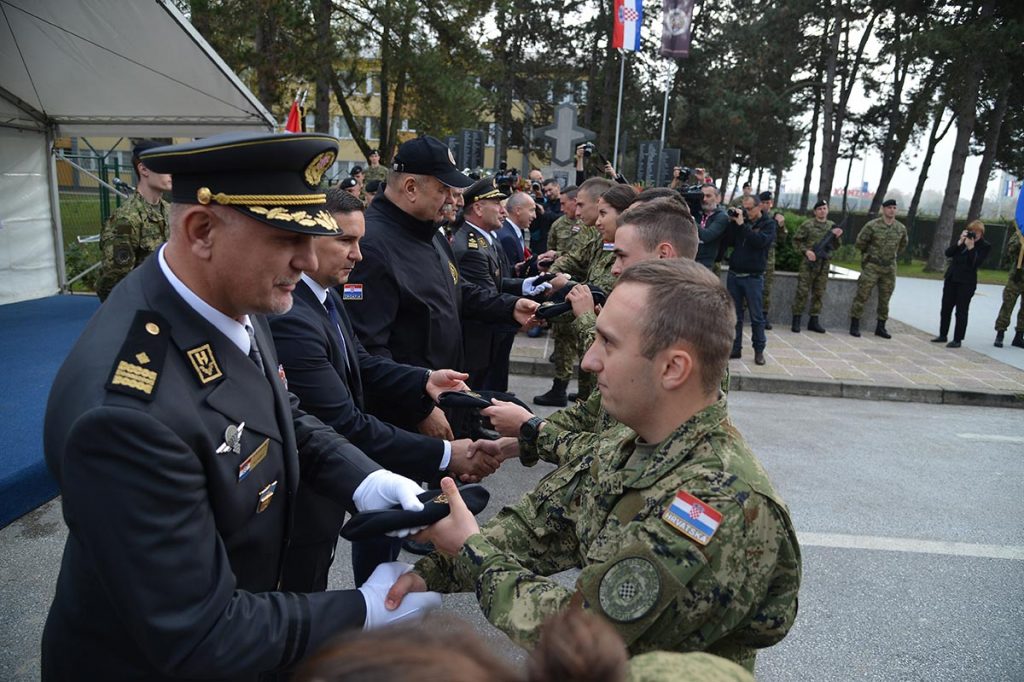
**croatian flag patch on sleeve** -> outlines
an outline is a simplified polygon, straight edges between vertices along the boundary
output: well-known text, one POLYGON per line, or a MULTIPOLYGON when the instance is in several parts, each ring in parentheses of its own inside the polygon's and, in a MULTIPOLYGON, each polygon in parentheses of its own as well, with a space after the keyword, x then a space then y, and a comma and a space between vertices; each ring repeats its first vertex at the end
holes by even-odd
POLYGON ((702 545, 707 545, 719 526, 723 515, 699 499, 683 491, 679 491, 670 505, 662 514, 662 519, 674 529, 702 545))
POLYGON ((343 300, 363 300, 363 284, 359 283, 358 284, 352 283, 354 284, 343 284, 343 300))

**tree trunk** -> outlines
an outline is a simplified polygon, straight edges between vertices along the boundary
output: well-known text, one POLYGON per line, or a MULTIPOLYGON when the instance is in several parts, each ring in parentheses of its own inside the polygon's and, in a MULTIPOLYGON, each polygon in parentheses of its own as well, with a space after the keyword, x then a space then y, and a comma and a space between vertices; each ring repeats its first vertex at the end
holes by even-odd
POLYGON ((774 190, 776 207, 777 206, 781 208, 781 199, 782 179, 783 169, 778 165, 774 170, 774 190))
MULTIPOLYGON (((966 158, 969 153, 969 144, 976 121, 976 110, 980 81, 984 67, 984 60, 974 59, 970 63, 957 106, 957 132, 941 209, 925 270, 929 272, 940 272, 945 264, 944 251, 952 236, 952 231, 959 199, 966 158)), ((993 10, 994 0, 986 0, 980 16, 983 21, 990 17, 993 10)))
POLYGON ((984 150, 979 168, 979 172, 967 216, 968 222, 980 217, 984 202, 986 191, 991 173, 1002 125, 1007 109, 1010 85, 1008 80, 1000 89, 995 105, 990 128, 986 137, 984 150))
POLYGON ((334 57, 330 35, 332 0, 318 0, 314 6, 314 20, 316 24, 317 46, 317 61, 315 83, 315 106, 314 125, 317 132, 330 133, 330 81, 334 57))
POLYGON ((912 234, 925 182, 926 182, 936 146, 947 134, 955 120, 955 116, 951 117, 941 131, 939 129, 942 123, 942 117, 945 111, 945 107, 941 107, 936 111, 925 154, 913 196, 906 216, 908 229, 912 234))
MULTIPOLYGON (((817 137, 822 101, 822 92, 821 87, 815 86, 815 95, 814 106, 810 132, 810 137, 807 162, 800 201, 800 211, 806 211, 808 206, 810 187, 817 145, 817 137)), ((820 68, 818 81, 820 82, 820 68)))

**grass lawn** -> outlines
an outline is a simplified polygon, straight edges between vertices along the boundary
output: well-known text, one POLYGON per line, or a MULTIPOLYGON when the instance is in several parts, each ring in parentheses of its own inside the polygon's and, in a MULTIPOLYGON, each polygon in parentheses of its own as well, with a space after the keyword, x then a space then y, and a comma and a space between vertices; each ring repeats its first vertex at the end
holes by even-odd
MULTIPOLYGON (((897 272, 898 276, 902 276, 938 280, 943 279, 943 272, 924 272, 925 261, 915 259, 909 265, 899 261, 897 272)), ((978 273, 978 283, 1002 285, 1006 283, 1008 273, 1002 270, 990 269, 980 269, 978 273)), ((859 272, 861 268, 861 263, 859 259, 855 261, 832 260, 833 264, 859 272)))

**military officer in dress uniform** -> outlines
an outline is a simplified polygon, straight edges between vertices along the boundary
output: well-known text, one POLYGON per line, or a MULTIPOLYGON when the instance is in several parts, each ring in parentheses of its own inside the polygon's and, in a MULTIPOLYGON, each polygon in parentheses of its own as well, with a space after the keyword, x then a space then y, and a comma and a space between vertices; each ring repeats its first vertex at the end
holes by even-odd
MULTIPOLYGON (((325 196, 315 188, 337 156, 337 140, 324 134, 230 134, 146 151, 141 160, 155 172, 174 175, 169 242, 121 282, 88 325, 61 368, 51 390, 44 427, 45 460, 59 484, 69 535, 42 641, 42 680, 121 679, 255 679, 263 672, 287 669, 342 629, 378 626, 395 619, 383 606, 380 575, 370 588, 308 595, 278 592, 299 480, 355 512, 392 506, 421 510, 416 483, 379 467, 332 429, 299 409, 278 361, 264 313, 286 313, 302 271, 316 269, 313 237, 337 234, 337 223, 324 208, 325 196)), ((402 572, 385 563, 388 585, 402 572)), ((440 604, 436 597, 418 607, 440 604)))

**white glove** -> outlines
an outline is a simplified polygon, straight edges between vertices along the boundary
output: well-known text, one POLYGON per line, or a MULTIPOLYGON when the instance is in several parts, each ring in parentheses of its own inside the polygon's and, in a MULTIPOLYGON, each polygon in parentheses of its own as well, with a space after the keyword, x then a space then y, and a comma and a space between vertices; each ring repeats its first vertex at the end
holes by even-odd
POLYGON ((524 279, 522 286, 522 294, 525 296, 533 296, 544 292, 552 288, 552 286, 548 281, 535 286, 534 285, 535 281, 540 275, 524 279))
POLYGON ((379 469, 368 475, 354 491, 353 500, 357 510, 361 512, 371 510, 386 509, 396 504, 400 504, 404 510, 421 511, 424 506, 417 496, 424 492, 422 488, 412 480, 384 469, 379 469))
POLYGON ((390 562, 379 565, 364 584, 358 588, 364 598, 366 606, 366 615, 364 623, 364 630, 374 629, 410 618, 417 618, 432 610, 440 608, 442 602, 441 595, 436 592, 411 592, 404 597, 400 606, 391 612, 387 610, 384 603, 387 593, 398 578, 412 569, 412 565, 400 562, 390 562))

